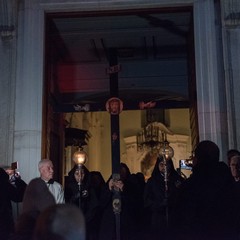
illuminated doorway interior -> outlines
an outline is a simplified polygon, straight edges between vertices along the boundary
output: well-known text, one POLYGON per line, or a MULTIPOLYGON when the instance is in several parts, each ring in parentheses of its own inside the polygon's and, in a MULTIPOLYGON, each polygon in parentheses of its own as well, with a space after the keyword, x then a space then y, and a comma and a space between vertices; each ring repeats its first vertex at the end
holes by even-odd
POLYGON ((110 124, 109 115, 106 111, 105 104, 110 96, 109 76, 113 70, 118 72, 118 96, 123 102, 124 107, 120 115, 121 145, 121 160, 127 163, 132 171, 138 171, 140 166, 135 163, 141 153, 132 151, 136 134, 143 127, 145 110, 140 110, 139 103, 155 103, 154 108, 162 111, 164 123, 175 133, 175 139, 171 139, 172 144, 181 144, 181 136, 186 136, 185 156, 176 156, 176 165, 179 158, 188 157, 193 146, 198 140, 198 134, 196 110, 194 52, 193 43, 192 8, 188 8, 158 9, 150 9, 131 11, 92 12, 60 14, 62 13, 47 14, 46 19, 46 78, 45 85, 46 89, 45 104, 46 108, 44 126, 45 132, 43 138, 46 139, 44 151, 48 151, 56 166, 59 166, 58 177, 64 176, 68 170, 70 162, 66 162, 66 156, 64 138, 64 129, 70 124, 89 131, 92 137, 86 147, 89 155, 87 166, 91 170, 100 170, 106 179, 111 173, 111 161, 109 152, 110 136, 109 132, 110 124), (115 49, 117 53, 118 63, 114 68, 109 68, 109 49, 115 49))

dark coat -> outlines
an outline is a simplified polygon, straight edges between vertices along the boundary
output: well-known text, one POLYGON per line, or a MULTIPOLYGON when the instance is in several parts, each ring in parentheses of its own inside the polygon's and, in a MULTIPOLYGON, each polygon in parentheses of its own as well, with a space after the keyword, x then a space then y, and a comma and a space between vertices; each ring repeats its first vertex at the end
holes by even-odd
POLYGON ((141 203, 141 199, 139 197, 139 186, 134 183, 136 178, 131 175, 129 170, 126 164, 121 163, 120 178, 124 184, 123 191, 117 193, 113 190, 110 190, 108 184, 112 176, 110 177, 105 186, 102 190, 101 197, 102 216, 101 223, 100 227, 99 240, 111 240, 116 239, 116 234, 119 228, 121 240, 128 240, 137 239, 136 237, 138 233, 137 223, 139 219, 137 219, 138 215, 139 204, 141 203), (113 207, 113 198, 118 197, 121 199, 121 209, 120 214, 114 214, 113 207), (119 220, 120 222, 120 228, 116 227, 119 220))
POLYGON ((29 183, 26 189, 23 199, 22 212, 24 212, 22 213, 35 211, 40 212, 47 208, 48 207, 56 204, 55 198, 49 190, 45 182, 45 181, 40 178, 33 178, 29 183))
POLYGON ((148 222, 148 226, 146 226, 149 231, 148 236, 154 239, 158 239, 160 235, 166 235, 167 227, 170 220, 172 214, 172 210, 175 204, 176 197, 178 193, 180 185, 182 184, 184 180, 177 172, 174 168, 173 163, 171 159, 167 160, 168 172, 167 179, 164 173, 159 172, 159 163, 163 161, 163 158, 158 158, 151 176, 146 184, 144 195, 144 203, 145 211, 149 220, 148 222))
POLYGON ((236 216, 240 214, 236 212, 235 206, 239 204, 236 201, 236 197, 233 184, 234 184, 230 171, 226 164, 222 162, 216 162, 218 163, 204 164, 194 169, 193 173, 185 182, 182 186, 174 213, 174 220, 172 224, 173 232, 172 230, 173 235, 179 239, 184 239, 188 240, 193 239, 229 240, 236 239, 236 216))
POLYGON ((239 237, 238 240, 240 239, 240 203, 239 205, 240 201, 240 181, 234 181, 234 185, 237 197, 235 198, 237 199, 235 203, 236 205, 236 209, 237 207, 236 212, 237 216, 236 217, 236 226, 238 237, 239 237))
POLYGON ((7 239, 8 235, 14 230, 14 222, 13 218, 11 201, 17 202, 21 202, 23 198, 24 192, 27 185, 24 181, 19 178, 15 180, 15 184, 14 185, 9 182, 9 176, 5 171, 4 169, 0 168, 0 192, 1 190, 0 199, 0 235, 2 240, 3 240, 7 239))
POLYGON ((75 168, 69 172, 69 177, 67 182, 65 186, 65 199, 67 203, 70 203, 75 205, 79 207, 79 203, 87 222, 91 221, 94 217, 96 209, 97 208, 99 204, 98 203, 97 197, 92 187, 90 187, 89 171, 84 167, 85 176, 81 184, 81 186, 79 186, 78 182, 75 180, 74 173, 76 169, 77 168, 75 168))
POLYGON ((88 169, 84 166, 83 166, 85 174, 84 178, 80 186, 78 183, 75 179, 74 174, 77 168, 76 166, 69 172, 67 181, 65 184, 65 199, 66 203, 74 204, 78 207, 80 207, 84 215, 86 222, 87 235, 87 239, 93 239, 92 235, 95 235, 94 230, 96 226, 97 217, 98 217, 99 206, 99 202, 93 187, 91 187, 90 182, 90 178, 88 169))
POLYGON ((15 231, 13 235, 10 240, 27 240, 31 239, 37 218, 41 212, 45 210, 48 207, 56 204, 55 199, 49 190, 45 182, 45 181, 40 178, 35 178, 30 181, 25 191, 23 199, 22 208, 22 212, 18 218, 15 225, 15 231))

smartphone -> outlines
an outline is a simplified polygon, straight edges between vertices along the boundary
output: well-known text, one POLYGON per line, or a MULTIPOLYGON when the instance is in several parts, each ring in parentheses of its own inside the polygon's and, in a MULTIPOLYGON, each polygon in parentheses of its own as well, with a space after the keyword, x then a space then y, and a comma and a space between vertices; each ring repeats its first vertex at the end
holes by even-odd
POLYGON ((11 165, 11 169, 14 170, 18 169, 18 162, 13 162, 11 165))
POLYGON ((192 170, 192 166, 188 164, 187 163, 185 159, 183 159, 179 161, 179 165, 180 169, 192 170))
POLYGON ((115 194, 117 192, 119 192, 119 188, 117 187, 117 183, 120 179, 120 174, 115 173, 111 175, 113 176, 112 177, 113 183, 112 190, 115 190, 115 194))

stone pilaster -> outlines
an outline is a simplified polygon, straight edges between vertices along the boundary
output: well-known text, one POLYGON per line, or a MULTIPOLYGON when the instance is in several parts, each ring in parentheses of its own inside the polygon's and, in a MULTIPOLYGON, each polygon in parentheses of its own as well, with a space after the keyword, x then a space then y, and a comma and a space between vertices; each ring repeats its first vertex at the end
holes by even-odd
POLYGON ((239 81, 240 75, 239 67, 240 61, 240 49, 239 45, 240 41, 240 32, 239 28, 240 24, 240 0, 221 0, 222 27, 223 49, 224 62, 225 78, 226 94, 227 104, 227 112, 228 122, 227 120, 228 128, 229 148, 239 148, 240 140, 240 131, 239 129, 240 125, 239 121, 240 119, 240 115, 238 107, 240 103, 239 91, 240 85, 239 81))
POLYGON ((9 165, 14 161, 18 160, 13 158, 13 145, 14 139, 13 135, 14 129, 14 120, 15 98, 15 88, 16 84, 15 80, 16 76, 16 34, 15 30, 17 15, 17 0, 1 0, 0 3, 0 57, 1 55, 0 74, 1 78, 0 85, 0 102, 1 106, 0 111, 0 120, 1 124, 0 131, 0 164, 9 165))
POLYGON ((219 17, 217 13, 218 7, 214 0, 204 0, 206 1, 199 0, 194 3, 194 28, 195 50, 196 72, 197 96, 199 131, 200 140, 211 140, 217 143, 221 150, 221 153, 225 156, 228 144, 228 138, 227 140, 228 132, 227 126, 225 89, 223 65, 222 47, 219 17))
POLYGON ((3 41, 4 40, 9 40, 13 38, 15 34, 16 17, 17 15, 16 11, 17 9, 17 1, 15 0, 1 0, 0 3, 0 35, 3 41))
POLYGON ((238 0, 221 0, 221 6, 223 18, 224 24, 227 26, 233 27, 238 26, 240 25, 240 1, 238 0))

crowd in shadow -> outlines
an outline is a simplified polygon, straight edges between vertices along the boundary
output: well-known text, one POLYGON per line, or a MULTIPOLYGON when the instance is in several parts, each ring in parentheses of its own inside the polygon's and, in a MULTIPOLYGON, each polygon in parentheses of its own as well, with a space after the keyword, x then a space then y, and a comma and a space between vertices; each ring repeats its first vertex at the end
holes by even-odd
POLYGON ((192 170, 190 177, 184 179, 179 172, 175 170, 172 159, 168 159, 163 156, 158 156, 152 175, 146 182, 142 173, 131 173, 126 164, 120 163, 119 173, 111 175, 106 182, 99 171, 90 171, 84 166, 75 166, 69 173, 66 179, 64 189, 52 180, 53 174, 53 167, 50 160, 40 161, 39 167, 40 177, 34 179, 27 185, 20 177, 15 179, 14 183, 9 182, 9 177, 5 170, 0 168, 0 188, 3 193, 0 197, 0 235, 2 240, 43 240, 47 239, 72 240, 153 240, 157 239, 168 240, 176 239, 181 240, 240 240, 240 151, 233 149, 227 152, 227 163, 219 160, 220 152, 219 148, 214 142, 206 140, 199 143, 194 151, 192 170), (11 201, 22 202, 22 212, 14 224, 11 209, 11 201))

